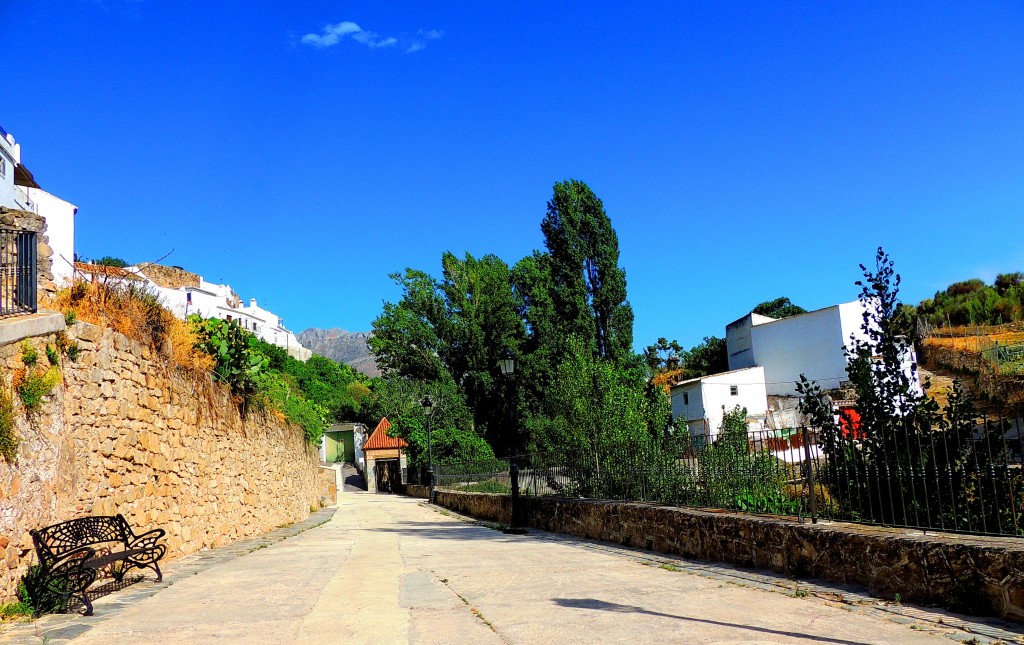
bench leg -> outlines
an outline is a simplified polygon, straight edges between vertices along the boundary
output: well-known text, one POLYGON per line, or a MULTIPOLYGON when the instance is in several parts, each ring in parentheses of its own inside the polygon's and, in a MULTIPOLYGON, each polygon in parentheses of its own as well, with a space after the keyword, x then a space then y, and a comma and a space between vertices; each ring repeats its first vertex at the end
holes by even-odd
POLYGON ((87 593, 83 590, 81 597, 86 608, 82 615, 85 616, 93 616, 93 607, 91 602, 88 597, 87 593))
POLYGON ((154 561, 150 566, 153 568, 157 575, 156 582, 162 582, 162 573, 159 567, 157 562, 154 561))

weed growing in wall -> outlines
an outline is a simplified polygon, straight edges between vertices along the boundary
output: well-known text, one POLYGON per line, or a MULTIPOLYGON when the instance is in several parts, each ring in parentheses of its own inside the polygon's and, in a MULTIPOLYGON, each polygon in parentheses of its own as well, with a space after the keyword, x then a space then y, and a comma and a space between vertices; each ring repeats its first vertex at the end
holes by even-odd
POLYGON ((34 367, 38 361, 39 353, 27 340, 22 343, 22 361, 25 366, 29 368, 34 367))
POLYGON ((12 463, 16 460, 18 447, 20 443, 20 439, 16 433, 15 428, 15 422, 11 397, 6 391, 0 390, 0 453, 7 463, 12 463))
POLYGON ((45 352, 48 360, 51 366, 59 366, 59 356, 57 348, 55 346, 47 344, 45 348, 45 352))
POLYGON ((44 397, 50 394, 54 388, 61 380, 61 373, 57 365, 53 365, 44 370, 37 366, 38 352, 26 344, 23 348, 22 359, 26 366, 26 370, 20 370, 15 374, 14 385, 27 412, 34 412, 40 405, 44 397), (25 358, 30 355, 28 350, 31 350, 31 361, 25 358))

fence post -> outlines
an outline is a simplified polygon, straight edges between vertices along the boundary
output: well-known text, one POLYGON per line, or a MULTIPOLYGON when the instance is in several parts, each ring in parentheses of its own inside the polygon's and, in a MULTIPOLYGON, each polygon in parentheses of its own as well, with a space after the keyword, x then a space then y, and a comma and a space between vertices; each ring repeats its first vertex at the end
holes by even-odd
POLYGON ((518 528, 519 512, 519 471, 517 459, 512 456, 510 467, 511 501, 511 528, 518 528))
POLYGON ((816 524, 817 519, 816 514, 816 494, 814 480, 814 466, 811 457, 808 429, 806 425, 802 425, 802 435, 804 447, 805 457, 807 465, 807 472, 806 476, 810 493, 810 511, 812 524, 816 524))

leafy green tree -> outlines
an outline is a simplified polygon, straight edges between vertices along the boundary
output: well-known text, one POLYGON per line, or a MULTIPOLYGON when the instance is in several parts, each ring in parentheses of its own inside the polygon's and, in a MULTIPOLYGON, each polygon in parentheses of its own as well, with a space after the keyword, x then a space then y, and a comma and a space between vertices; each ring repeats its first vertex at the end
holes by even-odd
POLYGON ((777 319, 785 318, 805 313, 808 311, 797 305, 793 304, 788 297, 780 297, 773 300, 766 301, 759 304, 753 308, 752 313, 755 313, 777 319))
POLYGON ((728 371, 728 352, 725 338, 713 337, 704 337, 703 342, 695 346, 685 353, 683 360, 683 367, 694 377, 719 373, 728 371))
POLYGON ((385 303, 382 314, 373 322, 373 333, 367 342, 384 376, 403 376, 424 380, 435 380, 441 377, 444 370, 440 356, 442 342, 438 334, 438 328, 443 322, 445 308, 443 298, 434 279, 425 272, 407 268, 403 274, 395 273, 390 276, 402 289, 402 298, 396 303, 385 303))
POLYGON ((409 459, 412 466, 425 466, 427 462, 427 423, 421 403, 424 396, 429 395, 433 399, 434 409, 431 424, 434 446, 434 458, 437 462, 450 461, 467 461, 493 457, 493 451, 486 441, 473 430, 472 413, 466 405, 463 395, 453 381, 427 382, 399 377, 390 377, 379 382, 372 391, 367 406, 370 416, 375 419, 387 417, 392 424, 394 434, 403 438, 409 443, 409 459))
POLYGON ((119 268, 123 268, 128 266, 128 263, 124 260, 120 258, 111 256, 104 256, 93 263, 97 265, 119 268))
POLYGON ((619 256, 618 239, 601 201, 584 182, 569 180, 555 184, 545 217, 541 225, 551 262, 552 294, 563 337, 575 336, 587 340, 598 358, 616 361, 631 356, 633 311, 626 298, 626 273, 618 264, 619 256))
POLYGON ((504 452, 516 450, 516 429, 508 424, 509 406, 513 404, 497 367, 499 359, 506 349, 516 350, 524 337, 524 326, 518 312, 517 301, 512 288, 511 271, 505 263, 492 254, 478 259, 467 253, 462 260, 449 253, 442 255, 443 276, 439 289, 444 298, 445 315, 439 326, 441 342, 440 357, 447 372, 458 383, 474 416, 475 426, 497 450, 504 452))
POLYGON ((669 341, 664 337, 660 337, 657 342, 645 348, 643 356, 645 362, 652 373, 678 368, 682 362, 682 358, 685 354, 683 349, 676 340, 669 341))

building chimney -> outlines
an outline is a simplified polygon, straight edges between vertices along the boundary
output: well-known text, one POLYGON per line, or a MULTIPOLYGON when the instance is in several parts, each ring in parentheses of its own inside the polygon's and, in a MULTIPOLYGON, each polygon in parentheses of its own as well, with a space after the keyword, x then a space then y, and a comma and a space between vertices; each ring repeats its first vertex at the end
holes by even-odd
POLYGON ((257 307, 257 299, 255 298, 251 298, 250 301, 250 307, 254 308, 257 307))

